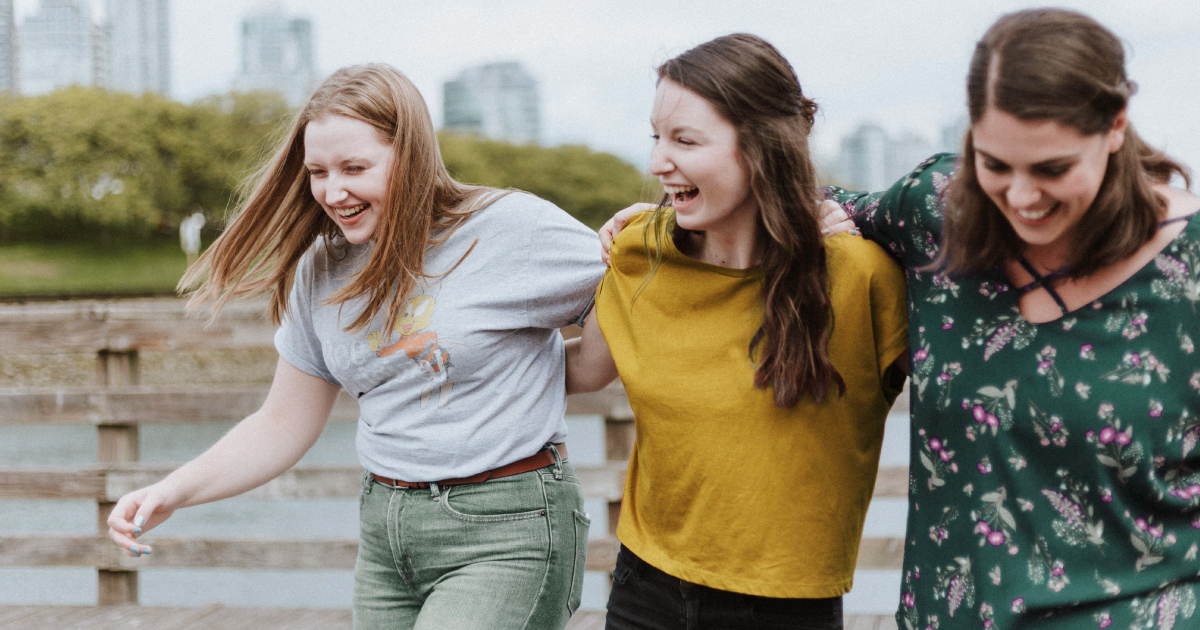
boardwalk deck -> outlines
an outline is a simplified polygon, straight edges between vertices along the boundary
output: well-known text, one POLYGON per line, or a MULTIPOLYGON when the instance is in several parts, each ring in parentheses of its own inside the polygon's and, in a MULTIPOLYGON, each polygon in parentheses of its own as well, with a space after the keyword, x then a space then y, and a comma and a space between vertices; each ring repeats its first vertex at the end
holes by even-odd
MULTIPOLYGON (((0 628, 7 630, 107 630, 116 628, 147 630, 351 630, 351 615, 349 610, 284 609, 274 608, 237 608, 218 606, 194 608, 176 608, 137 606, 88 607, 84 606, 0 606, 0 628)), ((846 618, 845 630, 896 630, 897 626, 890 616, 866 615, 851 615, 846 618)), ((567 626, 567 630, 602 630, 604 626, 604 611, 579 611, 567 626)))

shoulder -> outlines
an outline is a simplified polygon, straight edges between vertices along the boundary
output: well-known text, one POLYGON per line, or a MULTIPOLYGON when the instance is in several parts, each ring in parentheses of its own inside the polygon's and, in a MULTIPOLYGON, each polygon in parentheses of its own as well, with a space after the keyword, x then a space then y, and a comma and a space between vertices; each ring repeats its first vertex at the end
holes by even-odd
POLYGON ((824 242, 827 254, 826 258, 831 276, 840 282, 865 283, 873 284, 880 281, 904 283, 904 275, 900 267, 885 251, 881 246, 869 240, 842 233, 826 238, 824 242))
POLYGON ((518 228, 527 228, 545 224, 556 225, 576 225, 583 229, 589 229, 556 204, 532 194, 520 191, 508 191, 496 190, 486 194, 480 201, 484 206, 472 215, 470 222, 475 221, 490 223, 498 227, 503 226, 518 228))
MULTIPOLYGON (((654 223, 653 219, 655 212, 650 211, 636 213, 628 219, 622 229, 614 239, 611 250, 611 254, 614 258, 620 255, 645 252, 647 239, 647 230, 652 229, 654 223)), ((668 215, 664 219, 664 225, 673 225, 673 211, 668 211, 668 215)))

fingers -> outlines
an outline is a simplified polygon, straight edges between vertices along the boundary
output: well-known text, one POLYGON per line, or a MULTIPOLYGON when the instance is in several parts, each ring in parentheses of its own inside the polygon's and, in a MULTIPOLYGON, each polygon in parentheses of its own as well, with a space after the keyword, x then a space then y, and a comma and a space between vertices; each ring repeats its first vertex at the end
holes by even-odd
POLYGON ((655 209, 658 205, 649 203, 637 203, 619 211, 602 226, 599 232, 602 248, 601 258, 606 266, 610 266, 610 253, 612 242, 622 229, 629 218, 638 213, 655 209))
POLYGON ((141 490, 122 497, 114 507, 107 520, 109 527, 109 537, 121 547, 127 556, 134 557, 152 553, 152 548, 137 541, 135 538, 161 521, 166 517, 158 518, 153 524, 154 514, 162 500, 154 494, 141 490))
POLYGON ((821 217, 821 222, 824 227, 831 227, 849 219, 848 215, 842 207, 837 203, 831 200, 823 200, 819 207, 819 214, 821 217))

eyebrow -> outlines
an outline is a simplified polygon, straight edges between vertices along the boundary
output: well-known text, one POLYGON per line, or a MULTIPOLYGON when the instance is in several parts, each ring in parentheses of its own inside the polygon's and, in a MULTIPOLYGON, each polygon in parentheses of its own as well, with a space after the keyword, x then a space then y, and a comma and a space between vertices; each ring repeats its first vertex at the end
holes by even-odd
MULTIPOLYGON (((672 127, 669 131, 673 133, 685 132, 699 135, 703 135, 699 129, 690 126, 684 125, 682 126, 672 127)), ((651 129, 656 132, 659 132, 652 118, 650 122, 651 129)))
MULTIPOLYGON (((1044 168, 1072 164, 1078 161, 1080 157, 1073 155, 1055 157, 1032 164, 1031 168, 1044 168)), ((1005 161, 998 158, 983 150, 976 148, 976 152, 988 159, 1002 164, 1009 165, 1005 161)))
MULTIPOLYGON (((352 156, 343 159, 336 163, 339 165, 344 165, 348 163, 355 162, 370 162, 367 158, 359 156, 352 156)), ((314 166, 318 166, 313 163, 308 161, 304 161, 303 164, 306 168, 311 168, 314 166)))

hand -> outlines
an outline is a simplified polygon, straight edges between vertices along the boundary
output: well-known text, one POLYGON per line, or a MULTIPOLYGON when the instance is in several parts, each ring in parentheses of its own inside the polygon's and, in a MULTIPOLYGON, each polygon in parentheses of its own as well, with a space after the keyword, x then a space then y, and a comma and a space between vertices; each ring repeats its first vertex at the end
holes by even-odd
POLYGON ((821 234, 825 237, 844 232, 857 236, 861 234, 840 204, 830 200, 825 200, 820 205, 819 211, 822 218, 821 223, 822 227, 821 234))
POLYGON ((152 553, 152 548, 148 545, 137 543, 136 538, 164 521, 172 515, 178 502, 168 482, 164 481, 130 493, 122 497, 114 507, 107 521, 109 528, 108 536, 121 547, 127 556, 134 557, 152 553))
POLYGON ((636 203, 618 212, 603 225, 599 232, 602 248, 602 260, 606 266, 610 266, 610 250, 613 241, 628 219, 635 214, 655 209, 658 205, 649 203, 636 203))

